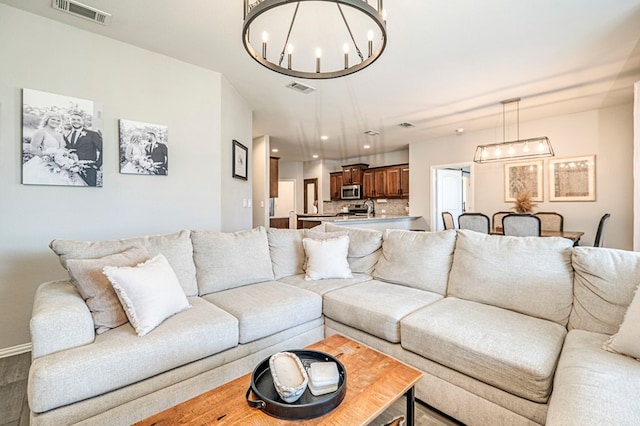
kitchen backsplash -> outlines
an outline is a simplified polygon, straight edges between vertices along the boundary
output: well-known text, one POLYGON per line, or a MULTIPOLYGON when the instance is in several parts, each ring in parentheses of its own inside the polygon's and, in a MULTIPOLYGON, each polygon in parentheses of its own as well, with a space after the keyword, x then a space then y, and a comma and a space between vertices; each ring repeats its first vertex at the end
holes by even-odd
MULTIPOLYGON (((381 214, 392 215, 408 215, 407 209, 408 203, 406 199, 386 199, 386 202, 381 202, 381 200, 376 200, 375 204, 376 210, 376 214, 381 215, 381 214)), ((334 213, 340 213, 344 207, 348 207, 356 205, 361 205, 365 200, 346 200, 344 201, 323 201, 323 213, 329 214, 334 213)))

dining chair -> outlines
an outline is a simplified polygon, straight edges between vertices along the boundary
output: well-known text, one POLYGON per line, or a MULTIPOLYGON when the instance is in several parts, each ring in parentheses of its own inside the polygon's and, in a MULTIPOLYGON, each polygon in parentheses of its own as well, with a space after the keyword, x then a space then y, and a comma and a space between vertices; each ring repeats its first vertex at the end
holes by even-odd
POLYGON ((447 230, 451 229, 455 229, 455 222, 453 216, 450 212, 442 212, 442 217, 444 225, 444 229, 447 230))
POLYGON ((502 218, 507 215, 513 213, 509 211, 498 211, 492 215, 492 228, 495 232, 499 232, 501 230, 502 224, 502 218))
POLYGON ((594 242, 594 247, 603 247, 604 238, 603 237, 605 226, 607 223, 611 215, 609 213, 605 213, 601 218, 599 222, 594 242))
POLYGON ((562 215, 556 212, 539 212, 534 215, 539 217, 541 221, 541 231, 556 231, 563 232, 563 223, 564 219, 562 215))
POLYGON ((539 217, 529 214, 508 214, 502 218, 503 233, 507 236, 517 236, 521 237, 526 236, 541 236, 541 221, 539 217))
POLYGON ((464 213, 459 216, 458 221, 459 225, 459 229, 466 229, 487 234, 489 234, 490 230, 490 221, 489 217, 481 213, 464 213))

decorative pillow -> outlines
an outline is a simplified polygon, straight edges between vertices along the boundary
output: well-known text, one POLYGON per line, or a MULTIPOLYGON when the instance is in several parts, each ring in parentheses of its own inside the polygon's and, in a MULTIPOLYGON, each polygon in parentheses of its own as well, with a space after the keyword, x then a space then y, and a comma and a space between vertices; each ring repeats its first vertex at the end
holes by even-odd
POLYGON ((347 260, 347 256, 349 247, 349 237, 345 235, 336 238, 324 239, 319 239, 305 238, 302 240, 307 258, 307 263, 305 280, 315 280, 335 278, 352 278, 352 274, 347 260))
POLYGON ((196 271, 193 256, 193 249, 189 231, 183 230, 173 234, 151 235, 115 240, 109 240, 94 242, 55 239, 50 243, 50 247, 58 256, 63 267, 67 269, 66 262, 70 259, 82 259, 97 258, 112 254, 118 253, 135 246, 144 246, 148 251, 150 256, 161 254, 166 257, 176 274, 187 296, 196 296, 198 292, 196 281, 196 271))
POLYGON ((337 225, 328 222, 325 227, 327 232, 332 232, 339 231, 346 232, 350 240, 348 259, 350 267, 353 272, 367 274, 371 275, 377 263, 382 252, 383 234, 381 231, 377 230, 354 228, 337 225))
POLYGON ((149 254, 145 247, 134 247, 121 252, 96 259, 68 259, 66 263, 69 273, 77 289, 91 311, 97 335, 124 324, 128 321, 127 317, 117 296, 109 281, 102 271, 105 266, 134 266, 149 259, 149 254))
POLYGON ((638 359, 640 359, 640 327, 637 325, 640 324, 640 291, 636 290, 635 296, 627 310, 623 321, 617 333, 612 336, 604 345, 603 348, 608 351, 625 355, 638 359))
POLYGON ((103 270, 115 290, 129 320, 139 336, 143 336, 151 331, 169 317, 191 307, 175 273, 164 256, 160 254, 149 260, 134 267, 121 267, 105 266, 103 270))
POLYGON ((290 229, 268 228, 267 233, 271 261, 275 280, 290 276, 301 274, 305 271, 303 267, 305 259, 304 249, 302 243, 304 232, 302 229, 290 229))

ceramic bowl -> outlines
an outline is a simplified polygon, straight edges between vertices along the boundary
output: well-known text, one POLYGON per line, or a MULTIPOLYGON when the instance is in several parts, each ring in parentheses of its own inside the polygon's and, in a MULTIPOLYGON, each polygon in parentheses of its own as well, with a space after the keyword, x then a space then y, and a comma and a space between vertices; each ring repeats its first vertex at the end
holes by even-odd
POLYGON ((280 352, 271 356, 269 360, 270 371, 273 379, 274 386, 278 394, 283 401, 290 403, 297 401, 302 395, 306 389, 308 384, 308 378, 307 373, 300 360, 295 354, 288 352, 280 352))

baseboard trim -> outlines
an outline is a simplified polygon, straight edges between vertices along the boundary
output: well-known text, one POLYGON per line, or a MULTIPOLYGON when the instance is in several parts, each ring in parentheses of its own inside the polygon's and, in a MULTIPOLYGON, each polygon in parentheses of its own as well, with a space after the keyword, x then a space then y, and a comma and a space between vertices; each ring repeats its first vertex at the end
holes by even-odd
POLYGON ((7 348, 0 349, 0 358, 3 358, 21 354, 32 351, 32 343, 27 343, 25 344, 19 345, 7 348))

